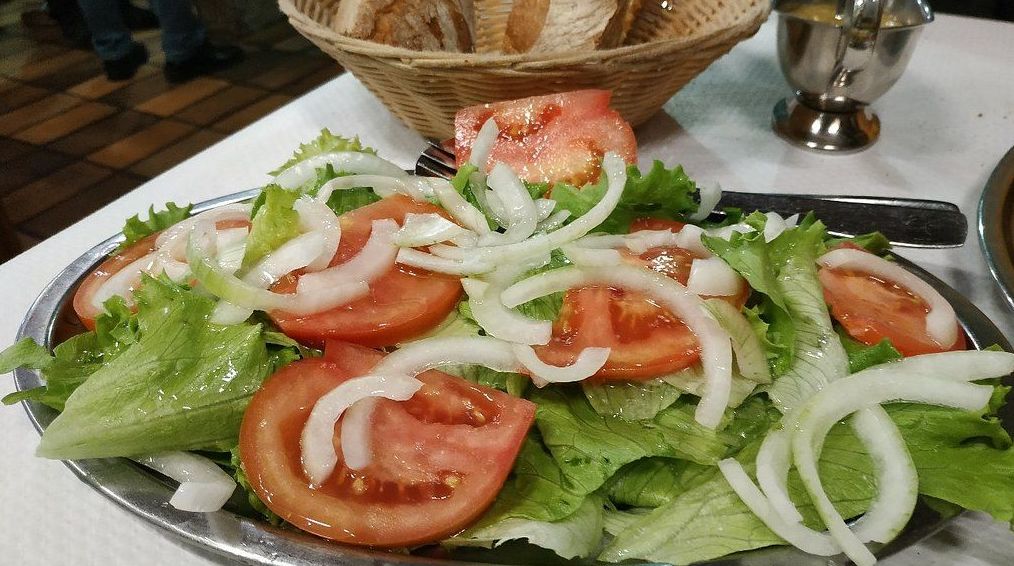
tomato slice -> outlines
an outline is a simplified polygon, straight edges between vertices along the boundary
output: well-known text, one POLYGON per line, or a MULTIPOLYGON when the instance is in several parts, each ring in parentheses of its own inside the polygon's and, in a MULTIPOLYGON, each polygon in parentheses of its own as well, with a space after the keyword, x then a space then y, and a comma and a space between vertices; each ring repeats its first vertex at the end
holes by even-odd
MULTIPOLYGON (((159 233, 154 233, 140 240, 128 248, 107 259, 94 271, 85 277, 75 293, 73 300, 73 308, 83 325, 89 330, 95 330, 95 319, 105 311, 93 304, 94 295, 108 279, 137 260, 154 251, 159 233)), ((250 223, 244 220, 229 220, 216 223, 216 228, 221 230, 233 228, 248 227, 250 223)), ((130 291, 135 291, 131 286, 130 291)))
POLYGON ((154 251, 157 234, 152 234, 104 261, 98 268, 83 279, 73 298, 73 309, 88 330, 95 330, 95 319, 105 311, 93 304, 93 298, 104 283, 112 276, 131 264, 154 251))
MULTIPOLYGON (((384 356, 379 352, 355 345, 329 342, 327 346, 328 359, 307 359, 290 364, 269 378, 255 395, 245 413, 240 433, 240 450, 245 471, 255 492, 271 510, 300 529, 343 543, 387 547, 404 547, 438 541, 473 523, 493 501, 505 481, 533 419, 535 404, 434 370, 418 376, 424 385, 411 400, 401 403, 380 399, 373 414, 370 443, 373 448, 372 461, 364 470, 350 471, 340 457, 333 475, 320 488, 312 489, 303 472, 300 456, 300 434, 316 399, 346 380, 366 373, 384 356)), ((335 426, 335 446, 339 449, 341 421, 335 426)))
MULTIPOLYGON (((542 360, 555 365, 570 365, 585 347, 608 347, 612 349, 606 364, 595 374, 598 379, 633 380, 648 379, 687 368, 697 362, 700 356, 699 346, 693 333, 678 317, 643 294, 606 287, 590 287, 567 291, 560 315, 554 323, 552 339, 547 345, 534 347, 542 360)), ((689 251, 674 247, 651 248, 641 255, 625 254, 627 261, 646 267, 686 284, 694 257, 689 251)), ((682 229, 683 223, 656 219, 641 219, 632 223, 631 231, 646 229, 682 229)), ((740 294, 722 299, 742 308, 751 290, 744 282, 740 294)))
POLYGON ((564 181, 580 186, 598 178, 601 158, 608 151, 616 151, 627 163, 635 163, 637 154, 636 140, 629 124, 616 112, 609 108, 611 92, 602 90, 581 90, 474 106, 460 110, 455 116, 455 151, 458 168, 469 160, 472 146, 481 126, 492 117, 501 131, 491 151, 487 168, 498 162, 503 162, 515 170, 522 179, 531 182, 555 182, 564 181))
POLYGON ((855 339, 868 345, 875 345, 886 337, 903 356, 908 356, 953 350, 967 350, 966 339, 959 325, 958 340, 949 348, 942 347, 927 334, 926 327, 927 305, 922 299, 896 284, 882 280, 866 273, 848 270, 822 268, 818 273, 824 292, 825 301, 829 304, 832 317, 855 339))
MULTIPOLYGON (((370 284, 369 296, 324 312, 300 316, 277 310, 268 314, 286 335, 306 344, 321 347, 327 339, 341 340, 373 347, 390 346, 424 333, 440 324, 455 307, 461 293, 461 286, 458 278, 398 265, 370 284)), ((330 265, 342 264, 355 256, 368 240, 373 220, 391 218, 402 224, 407 213, 445 213, 439 207, 400 196, 394 196, 344 214, 340 218, 342 230, 340 245, 330 265)), ((298 272, 282 279, 272 290, 282 293, 294 292, 299 276, 298 272)))

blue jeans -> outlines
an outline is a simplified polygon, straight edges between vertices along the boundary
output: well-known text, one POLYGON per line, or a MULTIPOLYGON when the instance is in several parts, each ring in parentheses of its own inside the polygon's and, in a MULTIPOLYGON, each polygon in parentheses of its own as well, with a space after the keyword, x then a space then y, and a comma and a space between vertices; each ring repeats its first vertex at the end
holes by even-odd
MULTIPOLYGON (((161 30, 162 47, 168 62, 177 63, 187 60, 206 39, 206 30, 194 13, 190 0, 151 0, 150 5, 158 18, 161 30)), ((133 42, 130 32, 123 19, 118 0, 78 0, 84 18, 92 37, 92 42, 96 52, 104 60, 113 60, 125 57, 132 50, 133 42)))

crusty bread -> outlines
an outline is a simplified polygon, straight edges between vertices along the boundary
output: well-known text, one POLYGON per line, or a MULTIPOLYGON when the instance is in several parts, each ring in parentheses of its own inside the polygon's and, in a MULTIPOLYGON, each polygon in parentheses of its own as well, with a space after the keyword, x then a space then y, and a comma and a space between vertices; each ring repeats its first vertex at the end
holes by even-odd
MULTIPOLYGON (((620 14, 621 4, 626 5, 628 0, 515 0, 508 22, 502 49, 506 53, 541 52, 588 50, 599 48, 609 24, 620 14)), ((613 32, 612 42, 619 32, 613 32)))
POLYGON ((640 11, 643 4, 643 0, 618 0, 619 5, 614 15, 608 24, 598 45, 598 48, 613 48, 623 45, 640 11))
POLYGON ((344 0, 339 3, 332 25, 338 33, 352 37, 415 50, 430 51, 453 51, 466 52, 472 50, 472 42, 467 21, 458 0, 344 0))

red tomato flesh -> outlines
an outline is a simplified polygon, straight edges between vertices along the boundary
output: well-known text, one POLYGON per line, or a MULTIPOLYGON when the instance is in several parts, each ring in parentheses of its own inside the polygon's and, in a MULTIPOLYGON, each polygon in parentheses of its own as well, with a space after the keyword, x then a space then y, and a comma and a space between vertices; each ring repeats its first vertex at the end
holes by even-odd
POLYGON ((459 169, 468 161, 474 141, 482 125, 493 117, 501 132, 491 151, 486 170, 501 161, 513 169, 527 182, 566 182, 580 186, 599 178, 602 155, 612 150, 629 163, 635 163, 637 155, 636 139, 630 126, 619 114, 609 108, 611 92, 602 90, 582 90, 473 106, 460 110, 455 116, 455 153, 459 169))
POLYGON ((923 300, 902 287, 861 272, 823 268, 818 273, 824 292, 825 301, 829 304, 832 316, 852 338, 868 345, 875 345, 886 337, 903 356, 908 356, 953 350, 967 350, 966 339, 959 325, 958 340, 950 347, 942 347, 927 334, 926 327, 927 305, 923 300))
POLYGON ((307 359, 290 364, 271 376, 254 396, 245 413, 240 433, 240 450, 244 469, 255 492, 272 511, 300 529, 343 543, 385 547, 404 547, 439 541, 473 523, 494 500, 509 473, 526 434, 534 419, 535 404, 434 370, 418 376, 425 383, 412 399, 401 403, 383 399, 377 402, 371 425, 372 462, 365 468, 354 472, 343 465, 340 448, 341 420, 335 427, 334 443, 339 460, 333 475, 318 488, 312 489, 302 469, 300 454, 300 433, 316 400, 345 380, 365 374, 384 356, 380 352, 345 343, 328 342, 326 359, 307 359))
MULTIPOLYGON (((458 278, 395 264, 387 273, 371 283, 369 295, 346 305, 312 315, 297 315, 275 310, 268 314, 285 334, 303 343, 319 347, 328 339, 341 340, 372 347, 390 346, 424 333, 440 324, 455 307, 461 294, 461 286, 458 278)), ((390 218, 402 224, 407 213, 437 213, 447 216, 443 210, 433 205, 416 201, 403 196, 394 196, 344 214, 340 217, 342 232, 339 248, 331 262, 331 266, 342 264, 356 255, 369 239, 373 220, 390 218)), ((272 290, 281 293, 294 293, 299 274, 295 273, 282 279, 272 290)))
MULTIPOLYGON (((567 291, 560 315, 554 323, 552 339, 547 345, 534 347, 540 358, 553 365, 571 365, 585 347, 608 347, 612 349, 606 364, 596 373, 595 378, 606 380, 635 380, 648 379, 685 369, 700 360, 700 349, 696 337, 678 317, 643 294, 605 287, 590 287, 567 291)), ((628 261, 651 269, 686 284, 694 257, 689 251, 674 247, 651 248, 639 256, 625 252, 628 261)), ((683 223, 653 219, 644 219, 633 222, 631 231, 647 229, 682 229, 683 223)), ((742 308, 751 290, 744 282, 740 294, 722 299, 742 308)))

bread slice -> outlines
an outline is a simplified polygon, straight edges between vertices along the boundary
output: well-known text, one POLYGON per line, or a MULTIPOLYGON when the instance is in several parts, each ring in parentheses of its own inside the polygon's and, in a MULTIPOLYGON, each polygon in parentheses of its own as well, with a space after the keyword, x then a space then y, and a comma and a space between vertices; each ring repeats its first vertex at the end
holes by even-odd
MULTIPOLYGON (((503 52, 508 53, 545 52, 592 50, 600 47, 610 24, 619 14, 622 20, 621 4, 626 5, 629 0, 515 0, 508 22, 503 44, 503 52)), ((614 31, 610 40, 614 42, 619 33, 614 31)))
POLYGON ((339 33, 352 37, 420 51, 450 51, 467 52, 472 50, 472 41, 468 23, 458 0, 342 0, 339 4, 331 26, 339 33))
POLYGON ((623 45, 640 11, 643 4, 643 0, 619 0, 619 6, 613 17, 608 24, 598 45, 599 49, 618 47, 623 45))

